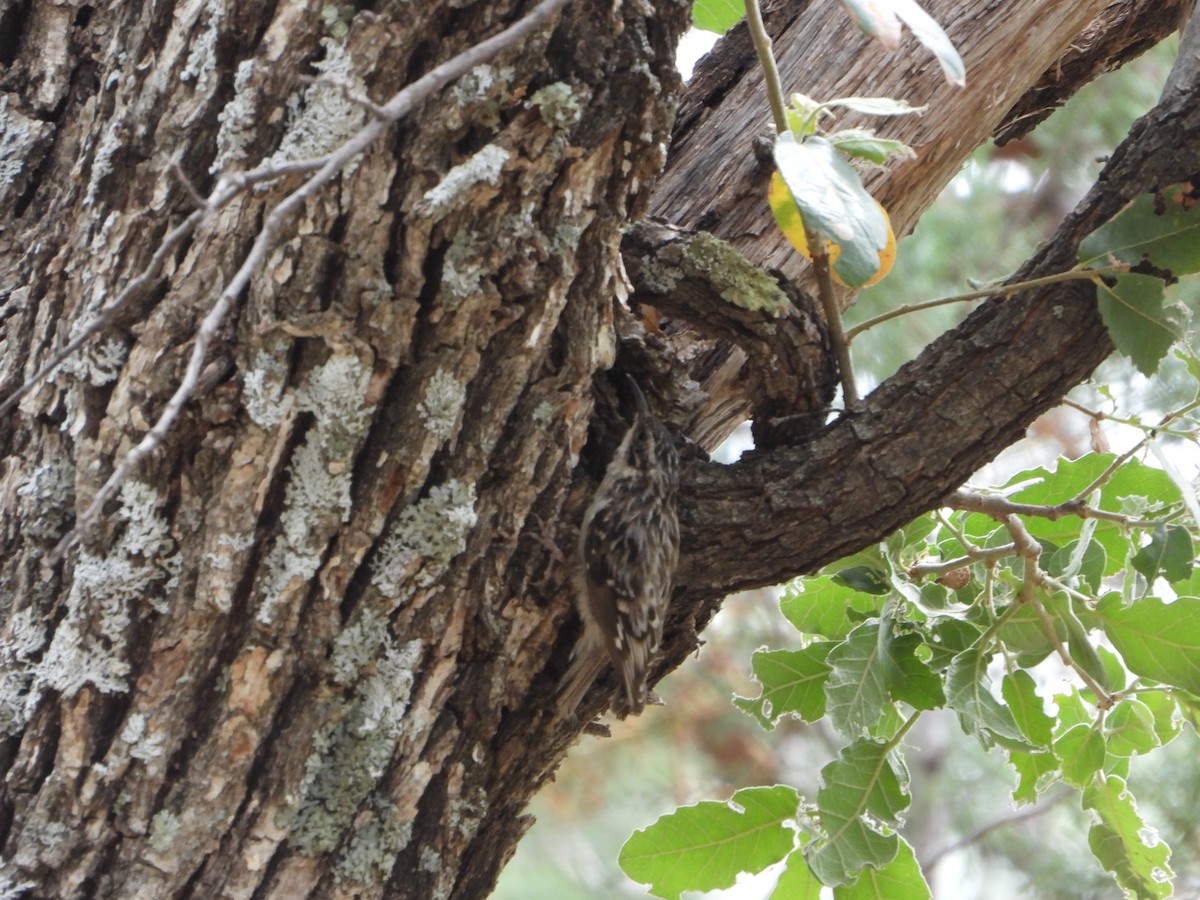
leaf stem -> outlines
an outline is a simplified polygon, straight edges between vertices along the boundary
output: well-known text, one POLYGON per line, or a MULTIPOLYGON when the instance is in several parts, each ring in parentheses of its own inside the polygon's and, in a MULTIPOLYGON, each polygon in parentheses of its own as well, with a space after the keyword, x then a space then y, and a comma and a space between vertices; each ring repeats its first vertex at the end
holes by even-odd
POLYGON ((845 334, 841 310, 838 304, 832 279, 829 255, 825 250, 825 242, 805 225, 805 238, 812 253, 812 263, 817 282, 819 297, 837 360, 843 389, 844 406, 849 411, 857 407, 861 401, 856 388, 848 340, 845 334))
POLYGON ((777 134, 782 134, 788 131, 786 108, 780 75, 772 52, 772 41, 766 30, 758 0, 744 0, 748 26, 764 75, 767 97, 772 113, 777 134))
POLYGON ((849 329, 846 334, 847 340, 851 341, 861 333, 879 324, 910 313, 960 302, 964 302, 996 296, 1008 297, 1019 291, 1058 283, 1081 280, 1094 280, 1101 275, 1123 271, 1122 267, 1106 267, 1094 269, 1075 269, 1029 280, 912 304, 906 304, 867 320, 849 329))

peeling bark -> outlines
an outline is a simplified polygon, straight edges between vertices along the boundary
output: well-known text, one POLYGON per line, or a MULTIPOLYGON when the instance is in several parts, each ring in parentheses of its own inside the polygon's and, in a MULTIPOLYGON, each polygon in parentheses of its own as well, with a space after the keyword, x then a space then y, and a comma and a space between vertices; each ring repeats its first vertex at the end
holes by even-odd
MULTIPOLYGON (((155 421, 186 367, 191 337, 292 178, 264 185, 208 216, 114 324, 23 400, 1 427, 0 834, 8 888, 53 897, 486 897, 525 828, 524 806, 578 737, 581 724, 557 719, 551 699, 575 635, 565 571, 551 547, 566 548, 620 421, 603 371, 614 364, 641 375, 680 432, 709 447, 752 407, 769 450, 725 471, 691 453, 677 608, 659 671, 678 664, 728 588, 786 577, 869 542, 929 507, 1088 371, 1108 349, 1087 299, 1065 289, 1052 298, 1067 314, 1049 322, 1045 298, 990 304, 872 397, 864 415, 813 436, 832 379, 821 326, 799 291, 769 275, 753 279, 779 306, 730 305, 726 266, 683 265, 669 289, 646 273, 681 263, 679 238, 647 224, 624 239, 636 300, 684 322, 708 311, 686 339, 623 310, 622 237, 656 196, 677 225, 697 225, 696 198, 721 205, 721 228, 764 218, 764 206, 734 178, 687 166, 702 125, 685 102, 668 175, 659 183, 679 89, 672 54, 689 12, 683 5, 573 1, 550 30, 462 78, 407 118, 303 208, 222 327, 192 402, 165 441, 61 563, 49 554, 119 461, 155 421), (985 351, 1013 390, 963 372, 985 351), (1029 382, 1015 358, 1054 364, 1029 382), (960 427, 954 443, 929 442, 950 418, 960 427)), ((297 1, 87 5, 35 0, 0 7, 0 144, 19 165, 0 165, 0 388, 14 390, 144 268, 168 230, 193 211, 192 190, 206 194, 220 171, 323 154, 370 115, 338 89, 300 76, 335 76, 378 101, 520 17, 529 3, 378 3, 345 19, 297 1)), ((999 126, 1033 84, 1105 4, 977 4, 950 26, 982 88, 1021 75, 985 116, 976 94, 937 104, 915 127, 922 158, 884 186, 909 224, 977 141, 999 126), (1014 41, 1002 22, 1036 15, 1045 17, 1046 41, 1014 41)), ((1195 141, 1187 111, 1174 109, 1113 162, 1114 181, 1029 270, 1061 264, 1083 231, 1126 193, 1167 175, 1153 149, 1166 127, 1195 141)), ((862 71, 904 79, 934 67, 908 55, 892 70, 825 11, 782 42, 842 49, 822 62, 822 83, 907 95, 862 71)), ((709 128, 726 110, 763 104, 705 80, 709 128)), ((749 131, 742 126, 724 159, 741 160, 749 131)))

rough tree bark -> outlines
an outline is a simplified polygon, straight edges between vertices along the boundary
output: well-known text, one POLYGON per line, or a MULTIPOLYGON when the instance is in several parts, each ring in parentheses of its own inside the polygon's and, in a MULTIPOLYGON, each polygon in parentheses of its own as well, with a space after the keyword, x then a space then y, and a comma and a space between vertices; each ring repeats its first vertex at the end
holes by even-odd
MULTIPOLYGON (((757 187, 750 139, 766 117, 736 37, 695 83, 671 141, 678 82, 672 54, 689 15, 686 3, 572 1, 552 25, 436 94, 303 206, 220 328, 192 401, 162 444, 62 559, 51 552, 121 459, 158 418, 186 368, 192 337, 294 176, 258 186, 209 214, 110 326, 3 420, 0 556, 0 837, 5 867, 0 893, 44 897, 485 897, 524 829, 524 804, 556 768, 583 726, 557 717, 551 699, 577 631, 558 547, 567 548, 618 421, 606 368, 633 370, 680 432, 708 449, 750 408, 765 422, 761 451, 733 468, 714 467, 693 451, 686 468, 684 558, 660 672, 679 664, 727 590, 784 579, 863 545, 929 508, 1092 369, 1109 347, 1085 290, 991 303, 871 396, 862 414, 815 434, 831 373, 821 328, 801 294, 710 240, 646 225, 621 237, 647 210, 669 146, 676 152, 653 209, 676 225, 721 229, 757 264, 778 260, 757 187), (636 296, 691 326, 650 330, 624 309, 627 268, 636 296)), ((158 4, 0 1, 0 388, 11 393, 146 268, 159 245, 224 171, 321 155, 362 126, 371 114, 330 79, 380 100, 515 21, 533 5, 509 0, 360 3, 357 10, 295 0, 158 4)), ((889 60, 842 24, 835 8, 785 4, 771 16, 790 80, 813 95, 875 93, 945 99, 903 134, 922 155, 880 186, 906 229, 974 146, 1032 104, 1044 108, 1170 28, 1158 14, 1183 3, 938 3, 927 4, 964 50, 971 86, 960 96, 939 87, 933 66, 908 43, 889 60), (1094 20, 1134 36, 1127 42, 1077 40, 1094 20)), ((1077 240, 1134 194, 1198 171, 1195 111, 1179 101, 1144 121, 1093 196, 1027 270, 1061 268, 1077 240)))

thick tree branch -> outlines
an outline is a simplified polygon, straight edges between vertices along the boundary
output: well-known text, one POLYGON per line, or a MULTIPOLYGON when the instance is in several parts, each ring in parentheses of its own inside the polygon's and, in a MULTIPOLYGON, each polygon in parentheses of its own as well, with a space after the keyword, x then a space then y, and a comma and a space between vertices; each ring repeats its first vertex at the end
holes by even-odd
MULTIPOLYGON (((860 549, 936 505, 998 451, 1020 437, 1027 425, 1088 375, 1113 349, 1088 285, 1051 286, 983 304, 961 326, 943 336, 866 399, 862 414, 842 418, 809 445, 753 453, 729 467, 693 462, 687 472, 688 489, 683 492, 684 558, 679 579, 682 594, 701 601, 731 590, 779 582, 860 549)), ((1079 241, 1141 193, 1182 181, 1200 171, 1200 110, 1189 100, 1196 88, 1196 73, 1175 79, 1155 109, 1135 123, 1127 140, 1116 150, 1089 195, 1015 278, 1028 279, 1061 271, 1073 263, 1079 241)), ((1180 55, 1184 67, 1200 37, 1192 29, 1180 55)))

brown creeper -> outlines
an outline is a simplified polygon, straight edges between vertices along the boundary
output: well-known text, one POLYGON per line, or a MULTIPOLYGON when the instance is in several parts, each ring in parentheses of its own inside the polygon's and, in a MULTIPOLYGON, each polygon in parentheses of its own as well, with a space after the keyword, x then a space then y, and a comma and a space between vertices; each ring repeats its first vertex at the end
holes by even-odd
POLYGON ((561 712, 573 713, 590 686, 609 662, 619 673, 631 711, 639 714, 645 706, 645 681, 648 662, 660 643, 679 551, 679 530, 676 507, 679 478, 679 459, 669 431, 648 410, 644 396, 630 376, 636 407, 634 419, 618 448, 584 516, 573 561, 576 604, 585 626, 570 668, 561 684, 558 705, 561 712))

